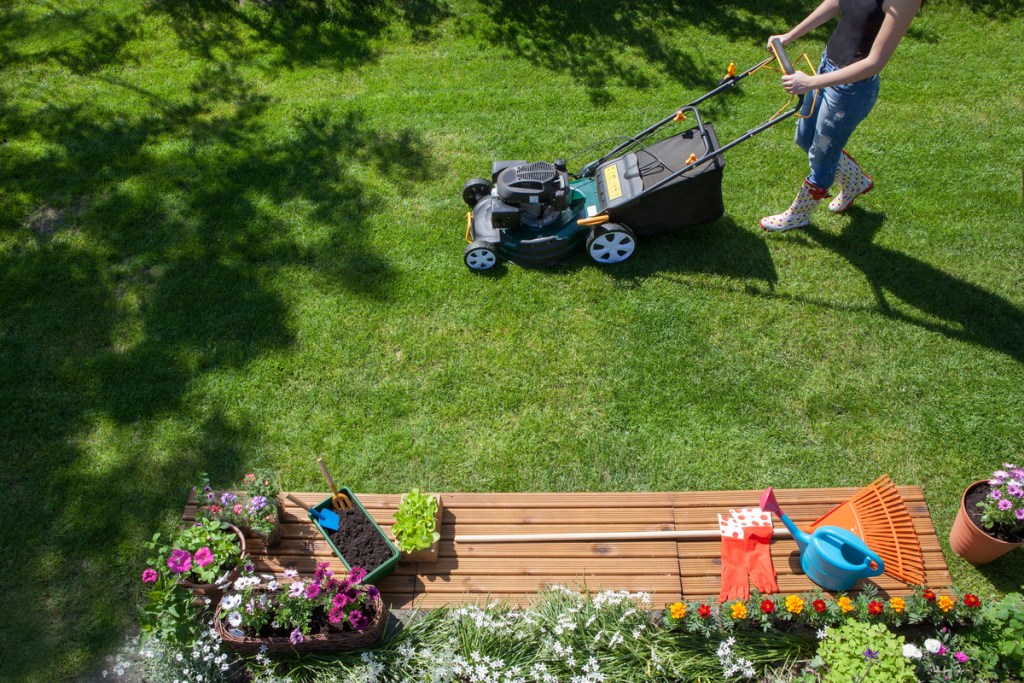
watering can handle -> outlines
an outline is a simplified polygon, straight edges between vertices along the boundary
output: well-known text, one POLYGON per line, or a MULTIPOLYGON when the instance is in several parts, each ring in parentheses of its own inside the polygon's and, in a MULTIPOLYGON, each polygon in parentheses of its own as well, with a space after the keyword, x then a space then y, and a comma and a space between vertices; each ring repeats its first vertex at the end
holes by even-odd
MULTIPOLYGON (((880 556, 872 550, 866 544, 862 544, 861 550, 863 551, 867 558, 862 568, 872 573, 866 574, 868 577, 881 575, 884 571, 884 562, 880 556), (876 565, 876 569, 871 570, 870 565, 873 561, 876 565)), ((828 527, 821 527, 815 533, 815 535, 832 538, 842 541, 843 539, 837 535, 828 527)))

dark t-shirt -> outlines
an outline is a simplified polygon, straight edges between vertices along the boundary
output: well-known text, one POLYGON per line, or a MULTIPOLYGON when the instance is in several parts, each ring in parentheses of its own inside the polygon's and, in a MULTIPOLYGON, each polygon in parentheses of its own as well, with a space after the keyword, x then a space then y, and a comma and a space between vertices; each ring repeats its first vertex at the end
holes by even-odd
POLYGON ((882 7, 883 0, 839 0, 841 13, 838 24, 826 47, 828 58, 835 65, 841 68, 866 57, 877 35, 884 18, 882 7))

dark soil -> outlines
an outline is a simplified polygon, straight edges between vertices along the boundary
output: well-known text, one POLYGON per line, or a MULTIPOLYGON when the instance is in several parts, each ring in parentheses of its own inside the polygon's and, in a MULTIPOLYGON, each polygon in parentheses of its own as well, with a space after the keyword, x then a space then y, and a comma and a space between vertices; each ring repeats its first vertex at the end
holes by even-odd
POLYGON ((339 521, 339 531, 329 536, 350 567, 359 566, 371 572, 392 557, 393 551, 379 530, 360 508, 355 508, 338 511, 339 521))
POLYGON ((1010 543, 1019 543, 1024 542, 1024 530, 1007 525, 997 525, 990 529, 983 528, 981 521, 981 511, 976 504, 990 496, 991 487, 987 482, 975 486, 968 490, 965 500, 965 511, 972 522, 987 534, 999 540, 1010 543))

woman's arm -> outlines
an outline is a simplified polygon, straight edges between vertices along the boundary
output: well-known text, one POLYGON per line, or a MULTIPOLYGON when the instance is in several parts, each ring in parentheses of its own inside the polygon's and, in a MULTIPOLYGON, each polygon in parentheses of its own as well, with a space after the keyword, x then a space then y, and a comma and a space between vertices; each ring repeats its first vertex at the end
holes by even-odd
POLYGON ((883 22, 868 54, 865 58, 832 72, 810 76, 800 71, 782 77, 782 85, 788 93, 800 95, 814 89, 858 81, 875 75, 881 72, 909 27, 921 4, 921 0, 885 0, 883 7, 885 15, 883 22))
POLYGON ((773 35, 769 37, 768 46, 770 47, 773 39, 778 38, 785 45, 792 42, 837 16, 840 12, 839 0, 823 0, 820 5, 795 27, 785 34, 773 35))

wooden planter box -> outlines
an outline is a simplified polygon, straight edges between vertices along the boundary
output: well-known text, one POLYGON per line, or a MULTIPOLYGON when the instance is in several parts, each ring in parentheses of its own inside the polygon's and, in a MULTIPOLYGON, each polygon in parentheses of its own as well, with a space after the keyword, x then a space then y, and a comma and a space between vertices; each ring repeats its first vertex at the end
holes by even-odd
MULTIPOLYGON (((430 548, 424 549, 409 553, 401 552, 400 557, 400 562, 405 563, 436 562, 438 558, 440 541, 438 539, 430 548)), ((438 494, 432 494, 437 502, 437 509, 435 519, 435 530, 440 534, 443 512, 443 502, 442 497, 438 494)))

